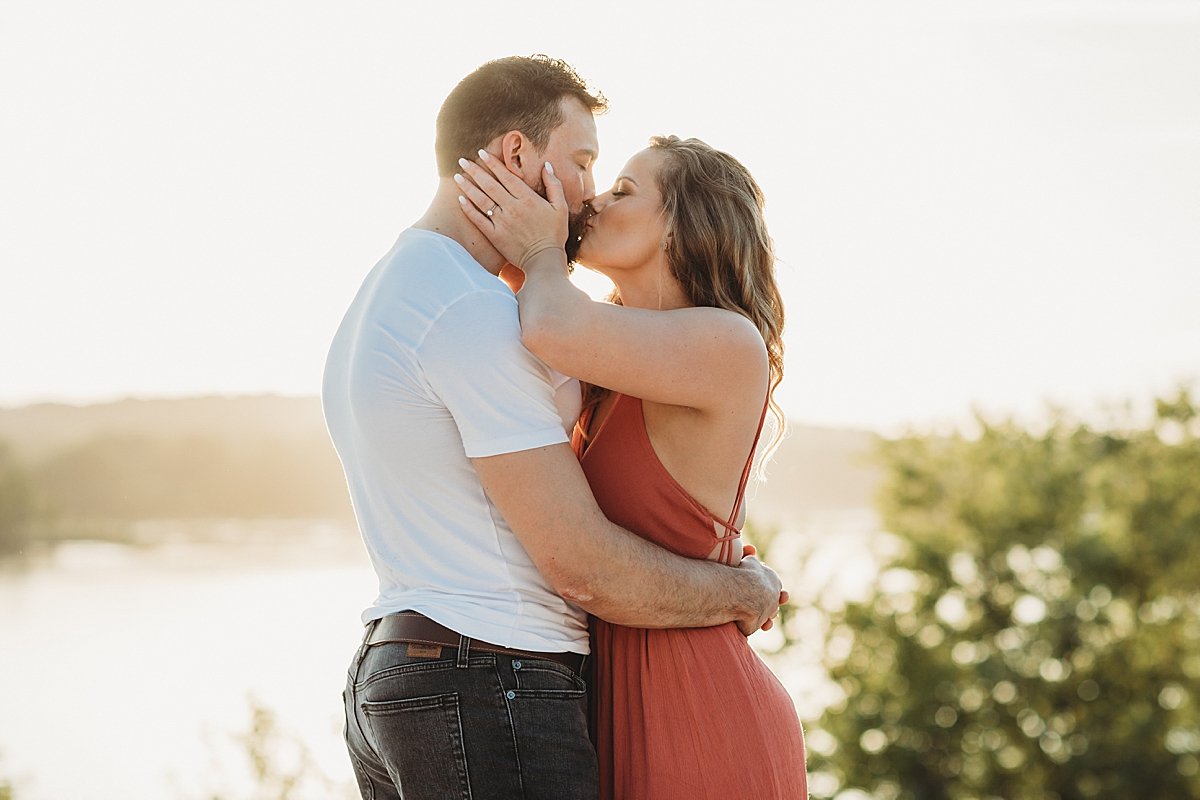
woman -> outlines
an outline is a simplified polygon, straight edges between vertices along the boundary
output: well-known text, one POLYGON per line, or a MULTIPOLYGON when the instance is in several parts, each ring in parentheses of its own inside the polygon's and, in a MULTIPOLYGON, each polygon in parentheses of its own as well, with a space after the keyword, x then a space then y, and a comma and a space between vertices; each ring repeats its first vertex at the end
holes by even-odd
MULTIPOLYGON (((659 137, 629 161, 612 189, 594 199, 577 260, 615 282, 614 303, 595 303, 569 282, 566 254, 567 212, 561 188, 548 163, 544 169, 547 203, 491 157, 463 167, 473 182, 462 180, 464 213, 525 276, 518 298, 525 346, 555 369, 585 381, 585 404, 572 441, 601 510, 613 521, 676 553, 734 564, 741 558, 742 497, 767 409, 779 414, 772 395, 782 376, 782 305, 774 279, 772 246, 762 218, 763 193, 739 161, 693 138, 659 137)), ((653 630, 629 628, 593 619, 593 725, 604 798, 806 798, 802 733, 791 699, 732 623, 711 628, 653 630)))

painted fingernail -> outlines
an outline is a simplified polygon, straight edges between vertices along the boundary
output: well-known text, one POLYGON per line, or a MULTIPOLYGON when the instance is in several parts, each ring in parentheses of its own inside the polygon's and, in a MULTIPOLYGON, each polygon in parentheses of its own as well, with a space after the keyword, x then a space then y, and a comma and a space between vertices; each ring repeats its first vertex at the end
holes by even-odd
POLYGON ((481 148, 478 152, 482 160, 489 160, 492 156, 485 150, 481 148))
POLYGON ((470 162, 464 158, 458 159, 458 163, 463 169, 467 168, 470 164, 470 162))
POLYGON ((465 180, 461 174, 456 173, 453 177, 456 182, 460 184, 463 184, 465 180))
POLYGON ((545 164, 545 168, 548 173, 552 175, 554 174, 553 166, 548 160, 545 164))
POLYGON ((465 206, 467 203, 467 201, 465 197, 461 195, 459 195, 457 199, 459 203, 465 206))

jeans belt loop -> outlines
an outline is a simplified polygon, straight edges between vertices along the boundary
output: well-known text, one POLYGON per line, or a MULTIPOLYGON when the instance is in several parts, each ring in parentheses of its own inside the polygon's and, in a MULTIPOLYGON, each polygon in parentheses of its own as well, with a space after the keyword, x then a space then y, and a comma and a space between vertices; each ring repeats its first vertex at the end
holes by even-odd
POLYGON ((364 629, 364 633, 361 645, 358 649, 354 661, 354 670, 355 678, 357 678, 358 669, 370 646, 369 641, 370 636, 380 620, 376 619, 367 623, 364 629))
POLYGON ((469 667, 469 657, 471 641, 470 637, 464 635, 460 635, 456 663, 456 668, 464 669, 469 667))

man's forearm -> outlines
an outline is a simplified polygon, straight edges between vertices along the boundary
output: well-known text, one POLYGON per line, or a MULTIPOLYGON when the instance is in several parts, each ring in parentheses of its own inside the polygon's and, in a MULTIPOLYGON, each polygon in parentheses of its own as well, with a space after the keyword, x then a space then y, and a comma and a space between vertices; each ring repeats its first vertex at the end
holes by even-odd
POLYGON ((640 627, 701 627, 736 621, 744 634, 757 630, 775 611, 781 587, 777 576, 755 559, 745 559, 739 568, 675 555, 610 522, 595 503, 576 457, 564 443, 472 460, 483 486, 543 576, 557 593, 609 622, 640 627))
POLYGON ((602 619, 617 624, 649 628, 702 627, 755 618, 778 591, 760 571, 732 567, 712 561, 688 558, 674 554, 609 523, 612 529, 599 534, 609 540, 601 549, 603 554, 589 563, 586 571, 578 571, 574 580, 567 579, 559 588, 563 595, 602 619))

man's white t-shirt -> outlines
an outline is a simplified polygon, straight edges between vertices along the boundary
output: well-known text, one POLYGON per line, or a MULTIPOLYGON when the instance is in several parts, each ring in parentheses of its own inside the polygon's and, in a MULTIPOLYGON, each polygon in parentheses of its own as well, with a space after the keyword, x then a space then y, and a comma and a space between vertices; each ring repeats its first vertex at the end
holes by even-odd
POLYGON ((553 372, 521 345, 517 301, 507 286, 478 263, 456 241, 430 231, 409 228, 368 275, 336 333, 326 363, 322 394, 326 423, 345 472, 358 525, 379 580, 379 596, 363 614, 363 623, 402 610, 413 609, 464 635, 501 646, 544 652, 589 652, 585 612, 555 595, 484 491, 469 459, 564 443, 580 407, 578 383, 553 372))

